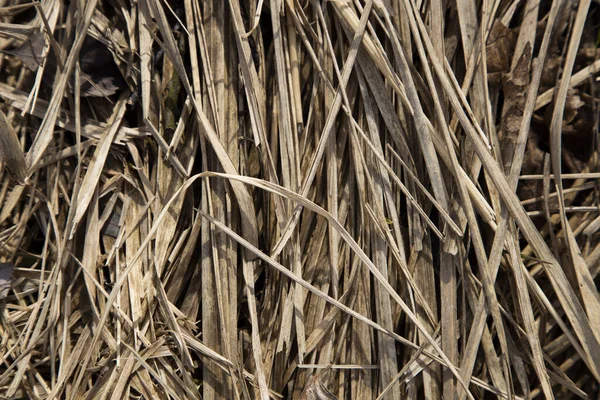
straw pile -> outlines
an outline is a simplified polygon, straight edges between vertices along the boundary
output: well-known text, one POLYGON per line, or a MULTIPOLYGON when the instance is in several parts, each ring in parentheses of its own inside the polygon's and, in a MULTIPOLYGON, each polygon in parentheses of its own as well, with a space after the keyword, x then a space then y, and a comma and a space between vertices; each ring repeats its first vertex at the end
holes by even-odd
POLYGON ((600 269, 599 50, 598 1, 428 0, 136 0, 1 0, 0 13, 0 399, 352 399, 595 398, 600 390, 600 298, 596 286, 600 269))

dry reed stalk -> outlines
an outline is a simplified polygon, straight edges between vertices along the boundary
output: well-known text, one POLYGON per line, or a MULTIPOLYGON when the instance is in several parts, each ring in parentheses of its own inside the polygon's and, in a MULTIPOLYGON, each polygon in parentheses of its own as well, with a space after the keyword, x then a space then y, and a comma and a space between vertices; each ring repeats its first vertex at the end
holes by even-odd
POLYGON ((598 206, 600 94, 597 27, 592 21, 600 12, 598 1, 524 1, 306 0, 48 1, 3 0, 0 9, 0 398, 69 399, 314 399, 570 398, 596 398, 600 392, 600 210, 598 206))

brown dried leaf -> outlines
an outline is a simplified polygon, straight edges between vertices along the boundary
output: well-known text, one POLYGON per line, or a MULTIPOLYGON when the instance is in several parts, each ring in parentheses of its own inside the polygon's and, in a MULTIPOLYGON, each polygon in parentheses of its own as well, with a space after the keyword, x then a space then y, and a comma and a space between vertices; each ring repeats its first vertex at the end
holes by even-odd
POLYGON ((26 167, 24 154, 21 149, 20 142, 14 129, 2 111, 0 111, 0 162, 5 164, 9 171, 15 175, 18 180, 22 182, 26 177, 27 168, 26 167))
POLYGON ((40 67, 43 61, 43 53, 45 42, 44 32, 34 32, 18 47, 13 50, 5 50, 4 53, 14 56, 21 60, 30 70, 35 71, 40 67))
POLYGON ((518 32, 505 26, 500 20, 496 20, 491 30, 486 47, 487 66, 488 74, 501 73, 509 70, 512 53, 518 36, 518 32))

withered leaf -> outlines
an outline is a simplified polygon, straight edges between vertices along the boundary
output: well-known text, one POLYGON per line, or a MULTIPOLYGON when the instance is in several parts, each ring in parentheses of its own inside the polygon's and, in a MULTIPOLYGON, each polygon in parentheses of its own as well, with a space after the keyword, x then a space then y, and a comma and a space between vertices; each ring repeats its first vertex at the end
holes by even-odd
POLYGON ((41 66, 43 59, 43 52, 45 44, 45 40, 44 33, 37 31, 30 35, 20 46, 13 50, 5 50, 2 52, 16 57, 24 63, 27 68, 33 71, 37 70, 41 66))
POLYGON ((489 74, 493 74, 508 71, 518 35, 516 31, 505 26, 500 20, 496 20, 493 25, 486 46, 487 69, 489 74))
POLYGON ((9 170, 20 182, 24 181, 27 175, 27 170, 24 155, 19 142, 16 132, 2 111, 0 111, 0 159, 6 166, 9 170))

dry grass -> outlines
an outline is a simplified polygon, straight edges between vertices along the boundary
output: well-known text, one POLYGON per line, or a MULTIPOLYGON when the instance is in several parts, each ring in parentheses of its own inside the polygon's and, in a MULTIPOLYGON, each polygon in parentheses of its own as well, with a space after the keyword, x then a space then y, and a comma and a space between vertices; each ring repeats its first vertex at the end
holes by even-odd
POLYGON ((335 399, 596 398, 600 392, 600 186, 598 2, 519 0, 329 0, 71 0, 0 0, 0 398, 55 399, 335 399))

